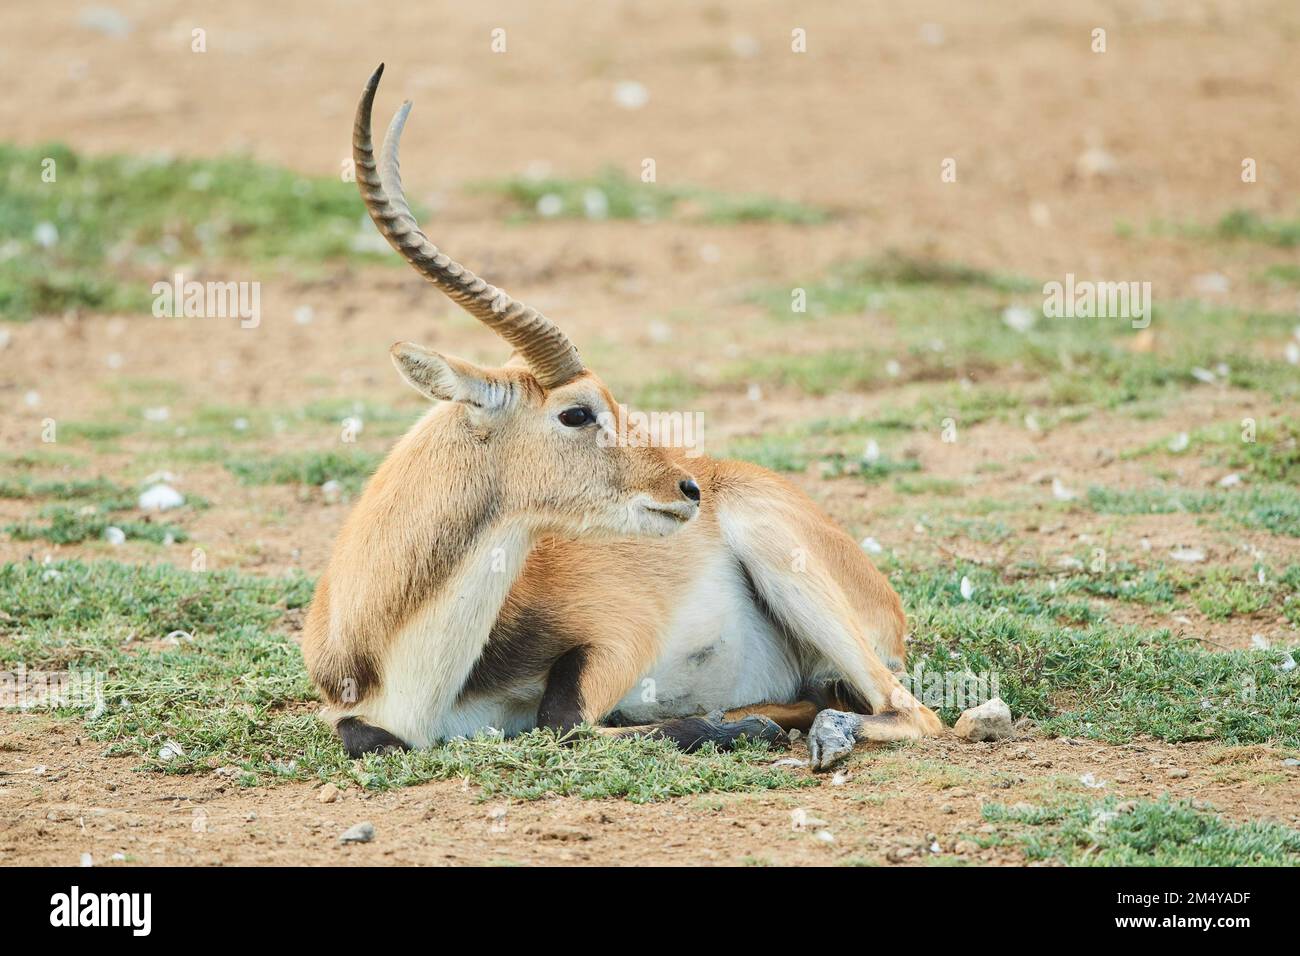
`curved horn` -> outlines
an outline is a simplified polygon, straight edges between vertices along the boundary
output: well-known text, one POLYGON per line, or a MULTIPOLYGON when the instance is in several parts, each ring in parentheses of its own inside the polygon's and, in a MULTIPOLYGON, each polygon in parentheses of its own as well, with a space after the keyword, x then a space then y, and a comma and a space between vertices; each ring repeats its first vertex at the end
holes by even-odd
POLYGON ((424 277, 508 342, 524 358, 541 385, 548 389, 572 380, 585 369, 576 349, 564 333, 548 318, 480 278, 436 248, 422 232, 405 199, 401 183, 398 156, 400 136, 412 103, 406 101, 392 119, 381 150, 382 171, 376 167, 371 135, 371 117, 374 96, 384 68, 382 63, 370 78, 357 108, 353 136, 353 152, 358 187, 370 216, 389 243, 424 277))

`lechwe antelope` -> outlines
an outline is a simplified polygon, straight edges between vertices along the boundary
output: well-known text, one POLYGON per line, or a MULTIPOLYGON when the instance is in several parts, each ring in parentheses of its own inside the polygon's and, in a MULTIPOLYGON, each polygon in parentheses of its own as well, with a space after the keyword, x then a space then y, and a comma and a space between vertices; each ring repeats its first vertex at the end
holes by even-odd
POLYGON ((326 712, 351 756, 391 747, 426 747, 446 738, 496 727, 509 735, 540 726, 566 731, 583 722, 606 734, 657 734, 691 751, 707 740, 726 748, 742 735, 777 741, 792 727, 808 731, 814 767, 826 768, 858 743, 936 735, 943 725, 893 675, 904 666, 904 616, 898 595, 853 541, 830 523, 807 497, 775 474, 745 463, 688 457, 629 427, 622 409, 556 324, 466 270, 425 238, 404 199, 397 148, 410 103, 396 113, 376 164, 371 142, 371 111, 382 65, 369 80, 357 110, 353 143, 357 182, 369 214, 389 242, 416 270, 515 348, 516 358, 502 368, 485 368, 408 343, 393 345, 391 356, 407 383, 437 404, 392 448, 345 523, 308 615, 303 646, 310 674, 327 702, 326 712), (631 435, 632 441, 610 441, 611 431, 631 435))

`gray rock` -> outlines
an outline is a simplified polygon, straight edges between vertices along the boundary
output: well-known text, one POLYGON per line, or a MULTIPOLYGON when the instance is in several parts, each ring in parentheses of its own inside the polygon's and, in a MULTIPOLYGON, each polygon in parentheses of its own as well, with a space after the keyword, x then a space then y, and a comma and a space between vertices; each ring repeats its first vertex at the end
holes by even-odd
POLYGON ((375 829, 373 824, 369 822, 363 822, 355 825, 346 831, 340 838, 340 843, 344 844, 355 843, 367 843, 373 840, 375 833, 375 829))
POLYGON ((954 731, 957 736, 969 741, 993 741, 1008 738, 1015 735, 1009 708, 1000 698, 994 698, 980 705, 964 711, 954 726, 954 731))

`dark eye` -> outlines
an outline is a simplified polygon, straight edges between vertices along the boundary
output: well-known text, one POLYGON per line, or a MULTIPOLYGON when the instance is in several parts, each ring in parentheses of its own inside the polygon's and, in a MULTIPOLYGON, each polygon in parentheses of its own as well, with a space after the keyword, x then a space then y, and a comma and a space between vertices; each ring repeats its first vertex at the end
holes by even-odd
POLYGON ((581 406, 575 406, 562 411, 559 415, 559 419, 564 426, 571 427, 580 427, 595 421, 595 416, 589 408, 581 406))

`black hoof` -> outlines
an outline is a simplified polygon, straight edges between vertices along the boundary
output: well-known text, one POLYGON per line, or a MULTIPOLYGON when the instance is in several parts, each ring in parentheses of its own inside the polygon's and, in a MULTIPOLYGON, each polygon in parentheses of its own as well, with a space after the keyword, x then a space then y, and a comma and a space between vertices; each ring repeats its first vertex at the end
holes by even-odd
POLYGON ((730 750, 740 737, 771 742, 779 742, 788 739, 778 724, 763 715, 750 715, 736 722, 724 722, 711 716, 682 718, 664 723, 658 729, 658 734, 674 741, 678 748, 687 753, 693 753, 706 743, 713 743, 719 750, 730 750))
POLYGON ((387 731, 367 724, 357 717, 351 717, 341 720, 336 726, 336 730, 349 757, 358 758, 368 753, 384 753, 410 749, 406 743, 387 731))
POLYGON ((751 714, 738 721, 722 725, 732 733, 733 737, 745 736, 754 740, 762 740, 771 743, 788 743, 788 737, 785 731, 773 720, 763 715, 751 714))

